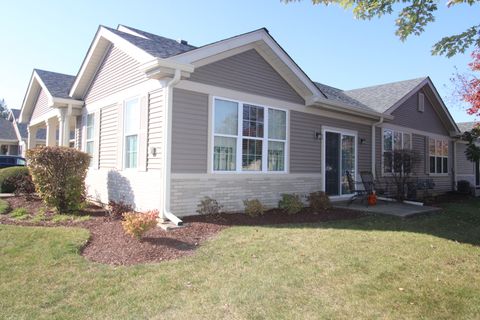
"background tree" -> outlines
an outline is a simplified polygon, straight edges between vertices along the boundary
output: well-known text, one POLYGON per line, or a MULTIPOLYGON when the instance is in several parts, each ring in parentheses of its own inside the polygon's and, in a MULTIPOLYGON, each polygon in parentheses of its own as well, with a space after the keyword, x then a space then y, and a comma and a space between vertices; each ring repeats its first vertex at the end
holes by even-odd
MULTIPOLYGON (((456 73, 456 76, 453 80, 456 86, 457 95, 462 100, 468 104, 467 113, 470 115, 480 116, 480 79, 474 74, 480 72, 480 48, 478 48, 471 54, 472 58, 472 61, 469 66, 473 73, 468 75, 456 73)), ((476 162, 480 160, 480 148, 475 144, 480 137, 480 127, 478 122, 471 131, 468 131, 463 134, 463 139, 467 141, 468 145, 465 152, 468 160, 476 162)))
POLYGON ((4 99, 1 99, 0 102, 0 118, 7 118, 8 116, 9 110, 6 104, 4 99))
MULTIPOLYGON (((322 4, 327 6, 332 4, 336 4, 346 9, 352 9, 354 16, 359 19, 365 20, 393 13, 397 8, 401 8, 396 21, 397 30, 396 35, 403 41, 407 39, 410 35, 420 35, 428 24, 435 21, 435 12, 438 10, 437 1, 433 0, 412 0, 414 1, 401 0, 311 0, 314 5, 322 4)), ((480 24, 475 24, 461 33, 444 37, 433 46, 432 51, 432 55, 444 55, 451 57, 458 53, 464 53, 469 47, 474 46, 480 47, 480 24)), ((460 4, 466 4, 471 6, 479 2, 480 0, 450 0, 446 3, 448 7, 460 4)), ((301 1, 299 0, 282 0, 286 3, 301 1)))

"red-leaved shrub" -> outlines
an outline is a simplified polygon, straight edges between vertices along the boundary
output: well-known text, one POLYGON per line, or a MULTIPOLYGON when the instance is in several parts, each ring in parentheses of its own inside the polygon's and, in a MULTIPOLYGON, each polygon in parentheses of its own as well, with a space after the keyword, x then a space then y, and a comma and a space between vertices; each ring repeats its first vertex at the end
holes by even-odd
POLYGON ((121 222, 125 233, 129 235, 138 239, 141 239, 146 232, 154 228, 157 224, 158 214, 158 210, 153 210, 145 213, 131 212, 124 213, 123 216, 124 220, 121 222))

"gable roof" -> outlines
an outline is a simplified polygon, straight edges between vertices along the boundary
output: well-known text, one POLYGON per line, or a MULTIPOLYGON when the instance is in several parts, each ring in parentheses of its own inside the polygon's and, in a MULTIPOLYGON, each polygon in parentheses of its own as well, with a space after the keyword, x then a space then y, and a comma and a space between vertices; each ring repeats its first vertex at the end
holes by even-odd
POLYGON ((69 92, 73 83, 75 79, 75 76, 60 73, 37 69, 33 69, 38 75, 46 87, 48 91, 52 97, 65 98, 70 98, 69 92))
POLYGON ((315 84, 321 91, 325 96, 328 99, 336 101, 345 103, 353 107, 357 108, 372 111, 376 111, 371 108, 365 105, 359 101, 353 98, 346 94, 343 90, 317 82, 315 84))
POLYGON ((401 100, 410 93, 429 77, 422 77, 419 78, 383 84, 362 88, 344 91, 342 92, 349 97, 357 101, 367 107, 378 112, 384 113, 397 104, 401 100))
POLYGON ((17 136, 15 131, 13 122, 8 120, 4 118, 0 118, 0 140, 17 140, 17 136))

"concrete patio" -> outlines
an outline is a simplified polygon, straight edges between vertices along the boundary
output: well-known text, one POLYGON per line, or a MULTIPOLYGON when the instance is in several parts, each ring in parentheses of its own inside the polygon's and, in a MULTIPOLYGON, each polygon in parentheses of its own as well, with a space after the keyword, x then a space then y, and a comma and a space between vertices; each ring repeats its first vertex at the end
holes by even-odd
POLYGON ((372 214, 383 214, 396 216, 404 218, 410 217, 421 214, 426 214, 441 211, 441 208, 426 206, 416 205, 405 203, 394 202, 386 201, 380 201, 374 206, 367 206, 365 202, 362 203, 358 200, 349 205, 348 202, 334 202, 333 206, 337 208, 356 210, 359 211, 372 214))

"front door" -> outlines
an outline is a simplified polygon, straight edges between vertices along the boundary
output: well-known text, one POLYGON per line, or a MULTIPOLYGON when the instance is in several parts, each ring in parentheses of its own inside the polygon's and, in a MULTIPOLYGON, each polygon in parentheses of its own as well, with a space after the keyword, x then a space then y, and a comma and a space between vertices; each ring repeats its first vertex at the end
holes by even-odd
POLYGON ((354 134, 334 131, 325 131, 325 167, 325 192, 331 196, 336 196, 348 194, 351 194, 347 178, 346 173, 348 170, 355 180, 356 170, 356 138, 354 134))

